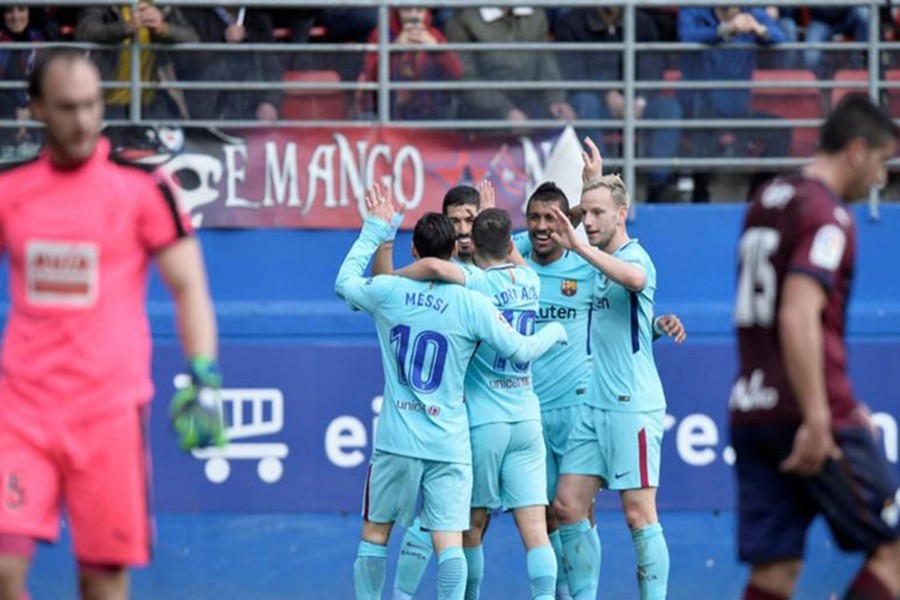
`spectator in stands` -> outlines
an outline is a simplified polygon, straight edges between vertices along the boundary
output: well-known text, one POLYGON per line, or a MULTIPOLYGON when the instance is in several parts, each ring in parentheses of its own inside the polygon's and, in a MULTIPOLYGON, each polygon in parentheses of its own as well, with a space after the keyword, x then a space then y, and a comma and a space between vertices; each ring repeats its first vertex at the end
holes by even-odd
POLYGON ((527 81, 544 82, 561 80, 559 69, 553 53, 545 51, 524 51, 516 49, 514 44, 544 42, 549 39, 547 19, 543 10, 525 7, 490 8, 468 8, 459 10, 446 26, 447 40, 456 43, 461 42, 510 43, 510 50, 467 51, 458 53, 464 67, 464 80, 484 82, 484 88, 463 92, 460 110, 462 118, 483 119, 506 119, 510 121, 523 122, 528 120, 553 118, 565 121, 572 121, 576 117, 562 90, 506 90, 492 89, 490 83, 496 81, 527 81))
POLYGON ((675 6, 660 6, 658 7, 648 7, 643 9, 653 20, 661 42, 678 42, 678 37, 677 21, 678 15, 678 8, 675 6))
MULTIPOLYGON (((267 9, 277 33, 279 28, 288 28, 290 32, 290 43, 303 44, 313 41, 326 44, 363 43, 368 39, 372 30, 377 26, 378 18, 377 9, 365 8, 320 8, 295 6, 291 8, 267 9)), ((292 70, 333 70, 339 73, 342 80, 351 81, 357 78, 362 67, 362 54, 354 52, 339 52, 289 52, 283 59, 285 68, 292 70)))
MULTIPOLYGON (((839 34, 852 37, 855 42, 864 42, 868 41, 870 11, 867 6, 841 7, 820 7, 811 7, 809 21, 806 32, 806 41, 810 43, 831 42, 834 36, 839 34)), ((805 51, 805 59, 807 67, 823 78, 829 77, 835 69, 828 64, 836 61, 826 61, 821 50, 811 49, 805 51)), ((862 67, 862 52, 852 51, 849 65, 856 68, 862 67)))
MULTIPOLYGON (((262 84, 280 82, 283 75, 283 67, 277 53, 236 51, 205 53, 200 61, 193 57, 180 68, 186 78, 198 81, 246 82, 256 88, 245 91, 220 90, 213 84, 210 89, 186 94, 193 118, 201 119, 220 119, 273 121, 278 119, 278 108, 281 95, 280 91, 258 87, 262 84)), ((262 10, 231 6, 211 9, 189 9, 185 11, 188 20, 197 31, 203 42, 238 44, 245 43, 274 43, 274 32, 270 16, 262 10)))
MULTIPOLYGON (((463 70, 462 64, 454 52, 407 51, 391 53, 390 79, 395 82, 438 81, 457 80, 461 78, 463 70)), ((405 120, 446 119, 455 117, 451 93, 439 90, 398 90, 391 93, 391 118, 405 120)), ((423 8, 401 8, 390 11, 390 39, 392 43, 431 46, 447 42, 444 35, 431 24, 431 11, 423 8)), ((360 78, 362 82, 378 82, 378 56, 375 52, 367 54, 360 78)), ((360 95, 357 108, 361 115, 371 117, 376 111, 377 93, 364 92, 360 95)), ((378 38, 377 28, 371 35, 369 42, 376 43, 378 38)))
MULTIPOLYGON (((197 32, 186 22, 180 9, 171 6, 159 7, 148 1, 140 1, 136 5, 124 4, 85 8, 79 18, 76 31, 77 40, 105 44, 122 44, 122 49, 115 53, 95 51, 92 55, 100 70, 104 80, 127 83, 131 80, 131 44, 135 39, 141 44, 170 44, 198 42, 197 32)), ((154 89, 146 89, 141 92, 142 117, 146 119, 187 118, 187 111, 183 96, 179 90, 167 89, 159 92, 154 89)), ((163 82, 175 80, 175 72, 169 54, 141 49, 140 54, 140 79, 144 82, 163 82)), ((132 91, 128 87, 106 90, 106 119, 128 119, 132 91)))
MULTIPOLYGON (((31 119, 28 94, 24 88, 24 83, 32 69, 37 50, 0 50, 0 80, 23 82, 23 89, 0 91, 0 119, 5 120, 27 121, 31 119)), ((18 5, 2 7, 2 23, 0 23, 0 42, 38 42, 43 40, 43 35, 30 21, 30 12, 28 6, 18 5)), ((17 147, 29 140, 30 134, 27 129, 0 129, 0 143, 4 154, 15 154, 17 147)))
MULTIPOLYGON (((613 6, 575 8, 560 17, 555 26, 555 40, 562 42, 620 43, 623 39, 622 8, 613 6)), ((621 50, 607 52, 585 51, 563 53, 560 63, 562 73, 566 80, 621 82, 624 77, 621 50)), ((580 119, 620 119, 624 118, 625 100, 622 90, 578 90, 568 94, 572 105, 580 119)), ((675 98, 653 93, 638 92, 634 109, 635 118, 677 120, 682 116, 680 105, 675 98)), ((644 131, 640 137, 640 155, 656 158, 673 158, 678 151, 679 135, 678 129, 653 129, 644 131)), ((674 183, 670 169, 651 170, 647 198, 651 201, 666 199, 675 194, 674 183)), ((646 81, 662 81, 664 71, 663 57, 657 53, 640 52, 637 63, 637 78, 646 81)), ((661 42, 653 17, 641 10, 636 10, 636 41, 641 42, 661 42)), ((602 131, 592 130, 581 132, 590 136, 600 147, 603 156, 613 156, 604 144, 602 131)))
MULTIPOLYGON (((753 49, 726 48, 729 43, 754 43, 767 45, 784 42, 784 34, 763 7, 744 9, 734 6, 681 8, 679 14, 679 36, 681 41, 708 44, 712 46, 709 50, 686 52, 683 58, 683 79, 690 81, 751 81, 757 60, 757 52, 753 49)), ((720 149, 722 131, 715 129, 695 129, 691 136, 694 154, 703 158, 733 154, 743 156, 751 153, 766 157, 783 156, 790 144, 790 131, 786 129, 771 130, 754 128, 736 132, 734 142, 720 149)), ((750 89, 712 89, 708 90, 684 90, 679 94, 686 117, 714 119, 745 119, 749 118, 774 119, 774 115, 752 111, 750 105, 751 93, 750 89)), ((708 174, 695 175, 694 201, 709 201, 708 174)), ((760 173, 754 176, 751 187, 757 182, 768 175, 760 173)))
MULTIPOLYGON (((789 7, 780 7, 772 5, 766 7, 766 12, 776 24, 784 37, 784 43, 794 43, 798 41, 797 23, 793 17, 795 10, 789 7)), ((769 69, 792 69, 803 68, 796 50, 779 49, 762 54, 759 58, 759 67, 769 69)))

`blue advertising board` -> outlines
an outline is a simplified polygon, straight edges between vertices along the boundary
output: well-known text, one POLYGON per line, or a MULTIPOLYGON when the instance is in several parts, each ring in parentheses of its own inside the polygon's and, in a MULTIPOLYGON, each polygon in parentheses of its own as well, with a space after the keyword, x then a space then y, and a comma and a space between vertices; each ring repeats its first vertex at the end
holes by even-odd
MULTIPOLYGON (((358 232, 301 230, 200 230, 221 336, 221 358, 226 381, 225 398, 233 442, 223 454, 182 454, 168 430, 166 406, 183 365, 170 296, 156 276, 149 285, 149 315, 156 346, 153 367, 157 391, 152 430, 157 509, 172 512, 215 511, 357 511, 381 400, 382 372, 371 318, 349 310, 334 294, 334 276, 358 232)), ((734 253, 744 208, 739 205, 641 206, 637 222, 629 223, 629 230, 648 249, 658 269, 657 312, 678 312, 691 334, 683 347, 661 340, 654 347, 668 402, 668 413, 659 501, 661 508, 718 509, 734 507, 727 448, 726 404, 737 364, 730 316, 734 283, 734 253)), ((900 402, 900 205, 885 205, 879 222, 868 220, 863 206, 854 208, 859 234, 857 274, 848 312, 849 359, 857 396, 872 405, 890 461, 897 463, 900 402)), ((404 231, 394 244, 397 264, 407 263, 411 237, 404 231)), ((0 269, 0 298, 7 298, 5 266, 0 269)), ((618 502, 613 494, 601 494, 601 505, 618 502)), ((0 321, 5 317, 5 307, 0 304, 0 321)))
MULTIPOLYGON (((222 364, 226 379, 224 402, 233 442, 224 450, 194 455, 181 453, 169 431, 163 403, 157 403, 152 428, 157 510, 173 512, 214 511, 243 512, 266 511, 357 511, 381 401, 383 379, 378 349, 373 343, 345 344, 249 343, 223 343, 222 364)), ((728 509, 733 503, 725 408, 736 366, 733 343, 727 339, 713 342, 699 341, 680 346, 667 342, 657 343, 656 354, 668 401, 659 504, 662 509, 728 509)), ((900 375, 900 346, 880 341, 860 341, 850 345, 851 370, 859 396, 867 400, 876 416, 890 461, 897 464, 900 375)), ((183 364, 178 346, 170 342, 158 345, 154 373, 159 398, 169 397, 183 364)), ((618 500, 611 494, 601 495, 601 506, 618 500)))

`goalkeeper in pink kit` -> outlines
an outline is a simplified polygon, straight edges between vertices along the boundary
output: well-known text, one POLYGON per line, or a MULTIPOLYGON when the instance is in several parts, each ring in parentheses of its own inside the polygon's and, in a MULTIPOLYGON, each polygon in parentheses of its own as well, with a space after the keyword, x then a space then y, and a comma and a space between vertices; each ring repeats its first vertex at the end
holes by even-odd
POLYGON ((145 305, 148 271, 154 259, 173 296, 183 348, 189 359, 192 385, 175 397, 170 412, 183 449, 224 443, 221 413, 214 393, 221 380, 216 363, 216 327, 200 247, 164 178, 110 157, 110 143, 100 136, 103 106, 98 70, 80 52, 58 51, 41 55, 28 82, 33 114, 46 124, 46 149, 39 157, 0 173, 0 250, 9 257, 11 305, 0 356, 0 600, 27 598, 26 575, 38 540, 53 541, 58 537, 61 507, 65 505, 78 564, 81 596, 87 599, 120 599, 128 596, 128 567, 148 564, 153 527, 149 512, 148 404, 154 394, 150 374, 151 340, 145 305))

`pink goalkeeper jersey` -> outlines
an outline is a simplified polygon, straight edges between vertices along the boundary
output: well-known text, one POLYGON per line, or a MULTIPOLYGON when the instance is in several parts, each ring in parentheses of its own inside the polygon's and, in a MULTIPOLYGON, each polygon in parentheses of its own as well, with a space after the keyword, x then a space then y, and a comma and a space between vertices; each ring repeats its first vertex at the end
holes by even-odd
POLYGON ((147 402, 152 396, 150 330, 145 308, 148 268, 153 254, 191 232, 188 219, 178 210, 171 190, 160 176, 152 176, 139 167, 111 159, 109 141, 101 139, 93 157, 73 171, 54 168, 45 152, 35 160, 0 174, 0 247, 10 258, 11 307, 3 340, 0 379, 0 412, 53 415, 66 419, 82 419, 147 402))

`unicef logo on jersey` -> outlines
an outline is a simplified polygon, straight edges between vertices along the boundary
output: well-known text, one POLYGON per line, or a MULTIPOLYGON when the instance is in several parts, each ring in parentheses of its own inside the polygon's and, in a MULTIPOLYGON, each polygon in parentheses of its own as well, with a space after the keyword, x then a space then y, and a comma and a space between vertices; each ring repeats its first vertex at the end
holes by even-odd
POLYGON ((401 401, 399 400, 394 402, 395 407, 400 410, 422 413, 426 413, 431 417, 436 418, 440 416, 440 408, 435 405, 427 405, 418 401, 401 401))

